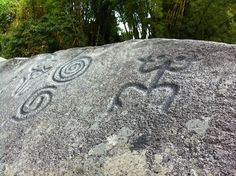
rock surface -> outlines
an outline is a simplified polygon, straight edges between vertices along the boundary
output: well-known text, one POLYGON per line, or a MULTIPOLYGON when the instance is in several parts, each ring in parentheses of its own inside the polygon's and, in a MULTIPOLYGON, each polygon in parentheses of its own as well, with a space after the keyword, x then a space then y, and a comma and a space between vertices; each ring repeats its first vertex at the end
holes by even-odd
POLYGON ((0 58, 0 62, 6 61, 6 59, 1 57, 0 58))
POLYGON ((13 59, 0 63, 0 175, 6 176, 49 175, 61 176, 78 175, 136 176, 181 175, 228 175, 236 175, 236 141, 235 137, 236 125, 236 45, 200 41, 153 39, 151 40, 137 40, 98 47, 77 48, 60 51, 50 54, 37 55, 28 59, 13 59))

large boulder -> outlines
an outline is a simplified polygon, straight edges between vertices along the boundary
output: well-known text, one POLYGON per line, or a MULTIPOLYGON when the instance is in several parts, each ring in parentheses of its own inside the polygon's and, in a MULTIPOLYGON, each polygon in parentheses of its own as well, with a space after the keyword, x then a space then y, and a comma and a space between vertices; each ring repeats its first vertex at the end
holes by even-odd
POLYGON ((151 40, 136 40, 97 47, 76 48, 60 51, 50 54, 42 54, 27 59, 17 58, 1 63, 0 68, 0 175, 7 176, 86 175, 90 176, 99 175, 115 176, 174 175, 234 175, 236 171, 235 135, 236 127, 236 45, 200 41, 182 40, 153 39, 151 40))

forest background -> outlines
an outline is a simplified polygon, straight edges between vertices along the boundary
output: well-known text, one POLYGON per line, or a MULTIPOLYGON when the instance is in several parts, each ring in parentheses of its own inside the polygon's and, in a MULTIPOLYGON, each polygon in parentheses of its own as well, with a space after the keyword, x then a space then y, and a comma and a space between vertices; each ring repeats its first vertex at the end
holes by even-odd
POLYGON ((236 0, 0 0, 0 57, 8 58, 30 56, 41 53, 46 53, 73 47, 94 46, 134 39, 159 38, 194 39, 231 43, 236 43, 236 0))

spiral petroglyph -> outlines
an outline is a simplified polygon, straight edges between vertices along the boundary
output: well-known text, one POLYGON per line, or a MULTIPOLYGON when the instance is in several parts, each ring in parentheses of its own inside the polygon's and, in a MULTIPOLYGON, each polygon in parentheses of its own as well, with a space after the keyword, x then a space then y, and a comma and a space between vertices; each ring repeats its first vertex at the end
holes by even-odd
POLYGON ((77 57, 67 62, 63 65, 59 67, 58 67, 53 76, 53 80, 56 82, 67 82, 72 80, 79 76, 80 76, 85 73, 88 68, 89 67, 92 60, 91 58, 87 56, 82 56, 84 57, 77 57))
POLYGON ((47 86, 36 91, 30 96, 18 110, 17 115, 13 117, 14 120, 19 121, 25 120, 35 115, 41 111, 49 105, 52 99, 53 95, 53 93, 56 88, 55 86, 47 86))

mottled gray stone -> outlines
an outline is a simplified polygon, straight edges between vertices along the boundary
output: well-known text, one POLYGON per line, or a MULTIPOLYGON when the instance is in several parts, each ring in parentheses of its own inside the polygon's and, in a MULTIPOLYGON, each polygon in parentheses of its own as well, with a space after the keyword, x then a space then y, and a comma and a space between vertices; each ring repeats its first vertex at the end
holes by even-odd
POLYGON ((50 54, 43 54, 28 58, 17 58, 1 62, 0 67, 0 176, 54 175, 58 176, 67 175, 103 175, 116 176, 127 175, 131 176, 186 175, 198 176, 207 175, 236 175, 235 133, 236 127, 236 45, 200 41, 180 40, 154 39, 150 40, 137 40, 98 47, 76 48, 60 51, 50 54))

